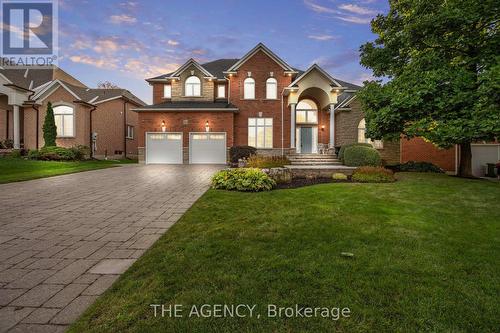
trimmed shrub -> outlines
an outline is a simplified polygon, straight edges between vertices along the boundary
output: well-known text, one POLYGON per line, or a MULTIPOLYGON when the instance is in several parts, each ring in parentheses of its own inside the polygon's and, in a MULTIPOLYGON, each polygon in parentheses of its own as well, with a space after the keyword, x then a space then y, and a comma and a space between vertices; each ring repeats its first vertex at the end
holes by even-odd
POLYGON ((27 155, 28 159, 33 160, 39 160, 40 158, 40 152, 37 150, 29 150, 27 155))
POLYGON ((21 150, 17 150, 17 149, 10 152, 9 157, 14 158, 20 158, 22 157, 22 153, 21 150))
POLYGON ((356 146, 372 147, 372 145, 368 143, 350 143, 352 144, 348 144, 341 146, 341 147, 338 154, 338 159, 343 162, 344 153, 345 149, 349 147, 356 146))
POLYGON ((55 161, 71 161, 76 160, 76 156, 75 152, 71 149, 60 147, 43 147, 39 152, 39 158, 40 160, 55 161))
POLYGON ((381 166, 381 158, 379 152, 375 149, 371 147, 361 146, 352 146, 345 149, 343 159, 343 163, 347 166, 355 167, 362 166, 381 166))
POLYGON ((391 170, 380 167, 362 167, 355 170, 352 176, 352 180, 356 182, 371 183, 395 182, 394 174, 391 170))
POLYGON ((212 178, 212 188, 217 189, 223 189, 233 191, 251 192, 268 191, 272 189, 276 186, 276 182, 261 170, 253 168, 242 169, 228 169, 217 172, 212 178))
POLYGON ((342 173, 335 173, 332 175, 332 179, 335 180, 348 180, 348 176, 342 173))
POLYGON ((251 168, 279 168, 290 164, 289 160, 285 157, 279 156, 270 156, 256 155, 252 155, 248 158, 247 162, 247 166, 251 168))
POLYGON ((445 171, 439 167, 431 163, 427 162, 420 162, 410 161, 405 163, 388 166, 386 167, 396 172, 421 172, 440 173, 444 173, 445 171))
POLYGON ((238 160, 243 158, 247 159, 251 156, 256 154, 257 150, 255 147, 247 146, 234 146, 230 148, 230 159, 232 163, 238 163, 238 160))
POLYGON ((89 158, 90 156, 90 149, 88 146, 82 145, 77 145, 70 148, 73 152, 76 160, 84 160, 89 158))

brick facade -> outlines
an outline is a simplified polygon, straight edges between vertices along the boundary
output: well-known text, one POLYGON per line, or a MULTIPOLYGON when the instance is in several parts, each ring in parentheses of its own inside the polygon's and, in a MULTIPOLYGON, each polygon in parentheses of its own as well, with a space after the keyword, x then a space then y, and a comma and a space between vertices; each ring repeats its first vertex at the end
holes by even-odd
POLYGON ((421 138, 413 138, 409 140, 404 138, 401 141, 401 162, 404 163, 410 161, 421 161, 433 163, 446 171, 452 172, 456 171, 456 148, 446 149, 441 149, 421 138))

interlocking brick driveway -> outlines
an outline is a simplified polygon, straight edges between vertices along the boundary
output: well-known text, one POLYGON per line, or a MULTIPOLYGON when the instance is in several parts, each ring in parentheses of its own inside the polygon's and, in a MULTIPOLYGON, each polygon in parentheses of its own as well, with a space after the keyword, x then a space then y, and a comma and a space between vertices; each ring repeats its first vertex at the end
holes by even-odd
POLYGON ((24 182, 0 185, 0 331, 47 332, 63 331, 138 258, 207 190, 210 176, 218 169, 214 166, 140 166, 136 165, 74 174, 24 182))

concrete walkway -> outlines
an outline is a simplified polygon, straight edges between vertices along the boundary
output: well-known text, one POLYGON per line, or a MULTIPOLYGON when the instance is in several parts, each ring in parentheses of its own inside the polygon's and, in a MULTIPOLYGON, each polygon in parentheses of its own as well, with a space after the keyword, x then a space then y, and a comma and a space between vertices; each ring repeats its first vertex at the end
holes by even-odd
POLYGON ((62 332, 139 257, 208 189, 210 176, 219 168, 212 166, 132 166, 93 171, 23 182, 0 185, 0 332, 62 332))

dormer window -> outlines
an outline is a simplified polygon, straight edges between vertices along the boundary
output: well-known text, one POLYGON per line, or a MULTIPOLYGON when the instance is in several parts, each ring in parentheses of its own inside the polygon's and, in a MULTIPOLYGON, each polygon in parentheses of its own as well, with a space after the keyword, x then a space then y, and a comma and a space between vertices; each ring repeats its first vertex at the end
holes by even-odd
POLYGON ((188 77, 185 82, 185 96, 201 96, 201 83, 200 79, 196 76, 192 76, 188 77))
POLYGON ((246 78, 244 81, 244 99, 255 99, 255 80, 252 78, 246 78))

